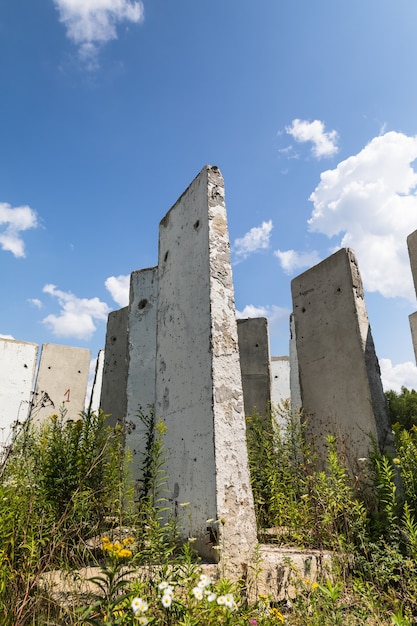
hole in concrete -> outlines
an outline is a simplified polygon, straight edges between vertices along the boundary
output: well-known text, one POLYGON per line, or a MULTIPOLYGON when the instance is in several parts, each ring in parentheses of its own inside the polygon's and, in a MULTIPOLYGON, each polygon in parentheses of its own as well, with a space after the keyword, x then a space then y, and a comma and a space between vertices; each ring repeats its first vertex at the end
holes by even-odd
POLYGON ((146 306, 148 302, 146 299, 142 299, 139 303, 138 305, 138 309, 141 310, 143 310, 146 306))
POLYGON ((28 368, 28 365, 26 364, 24 364, 24 368, 28 368))
POLYGON ((168 258, 169 254, 169 251, 167 251, 164 256, 164 262, 166 262, 168 258))
POLYGON ((81 370, 78 370, 78 373, 81 374, 81 370))
POLYGON ((51 368, 51 366, 48 366, 49 371, 51 368))
POLYGON ((117 340, 116 336, 112 336, 111 339, 111 341, 112 343, 116 342, 116 338, 117 340))
POLYGON ((255 345, 256 348, 260 346, 259 345, 257 342, 255 345))
POLYGON ((195 230, 199 230, 198 229, 200 225, 200 221, 198 220, 194 223, 193 227, 195 230))
POLYGON ((306 310, 305 307, 303 307, 302 310, 303 314, 306 310))
POLYGON ((337 289, 337 292, 341 292, 341 288, 339 286, 337 289))

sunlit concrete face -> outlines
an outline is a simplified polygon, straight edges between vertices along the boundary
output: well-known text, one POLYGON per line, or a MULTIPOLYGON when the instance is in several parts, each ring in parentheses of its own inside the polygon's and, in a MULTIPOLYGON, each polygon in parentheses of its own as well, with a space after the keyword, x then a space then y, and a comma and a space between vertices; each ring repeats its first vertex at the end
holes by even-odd
POLYGON ((242 562, 242 554, 253 549, 256 542, 256 527, 247 458, 245 421, 227 225, 222 176, 216 167, 205 167, 161 222, 159 241, 159 284, 157 330, 156 381, 156 411, 166 424, 168 497, 172 507, 179 512, 183 509, 186 532, 197 537, 200 553, 209 558, 217 558, 210 545, 219 533, 227 548, 229 562, 242 562), (180 504, 190 502, 189 508, 181 509, 180 504), (222 518, 226 524, 213 524, 222 518))
POLYGON ((28 417, 38 352, 38 344, 0 338, 0 446, 10 442, 13 426, 24 423, 28 417))
POLYGON ((84 411, 90 361, 90 353, 88 349, 51 344, 43 344, 36 381, 31 418, 35 422, 42 422, 52 414, 59 414, 63 411, 65 420, 79 420, 81 411, 84 411))

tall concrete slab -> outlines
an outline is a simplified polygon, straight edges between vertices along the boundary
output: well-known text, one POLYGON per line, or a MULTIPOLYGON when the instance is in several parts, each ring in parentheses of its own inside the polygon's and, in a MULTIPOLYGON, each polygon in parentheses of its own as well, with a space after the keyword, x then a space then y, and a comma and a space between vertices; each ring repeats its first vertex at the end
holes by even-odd
POLYGON ((131 272, 130 281, 130 297, 128 313, 128 369, 126 389, 127 399, 126 422, 126 444, 132 452, 132 475, 140 488, 141 470, 146 452, 146 428, 138 416, 139 410, 145 414, 154 409, 155 401, 155 374, 157 307, 158 303, 158 267, 131 272))
POLYGON ((299 415, 302 407, 299 373, 299 368, 296 343, 295 326, 294 316, 292 313, 290 316, 290 380, 291 404, 293 416, 299 415))
POLYGON ((204 558, 218 559, 218 550, 213 550, 213 544, 221 544, 227 554, 226 567, 237 568, 256 544, 256 526, 247 457, 246 434, 236 321, 223 181, 220 171, 215 167, 206 166, 160 223, 159 248, 159 287, 157 328, 156 391, 156 410, 166 424, 168 499, 174 511, 179 509, 179 504, 189 502, 183 522, 185 535, 190 534, 197 538, 197 547, 204 558))
MULTIPOLYGON (((407 244, 409 255, 411 270, 413 278, 414 286, 417 295, 417 229, 407 237, 407 244)), ((417 312, 409 315, 409 321, 413 345, 416 362, 417 364, 417 312)))
POLYGON ((417 363, 417 312, 415 312, 410 315, 409 316, 409 321, 414 351, 416 363, 417 363))
POLYGON ((290 360, 288 356, 273 356, 270 363, 271 371, 271 400, 272 406, 276 406, 286 401, 291 399, 290 380, 290 360))
POLYGON ((407 244, 409 256, 410 261, 411 271, 413 277, 414 287, 417 295, 417 229, 407 237, 407 244))
POLYGON ((43 344, 37 375, 31 415, 31 420, 35 422, 42 422, 54 413, 59 414, 60 408, 65 408, 65 420, 76 420, 80 418, 80 413, 84 411, 89 370, 90 358, 90 350, 53 344, 43 344))
POLYGON ((127 382, 128 360, 128 306, 112 312, 108 316, 105 345, 104 361, 101 394, 101 408, 108 417, 108 424, 114 427, 118 422, 124 422, 127 410, 127 395, 126 390, 127 382))
POLYGON ((247 416, 257 413, 264 418, 268 415, 271 403, 271 376, 270 367, 268 322, 266 318, 237 319, 238 338, 244 402, 244 409, 247 416))
POLYGON ((28 417, 38 354, 38 344, 0 338, 0 446, 9 444, 13 428, 23 424, 28 417))
POLYGON ((365 304, 363 288, 355 255, 351 249, 342 249, 314 267, 294 279, 291 284, 302 404, 307 419, 306 436, 315 443, 319 451, 324 455, 323 438, 327 433, 335 435, 352 471, 356 470, 357 458, 367 457, 372 445, 372 437, 381 450, 392 449, 393 443, 380 376, 379 364, 376 356, 365 304))
POLYGON ((91 412, 98 413, 100 408, 101 398, 101 392, 103 375, 104 361, 104 351, 103 349, 99 351, 96 361, 94 378, 93 380, 90 399, 88 409, 91 412))

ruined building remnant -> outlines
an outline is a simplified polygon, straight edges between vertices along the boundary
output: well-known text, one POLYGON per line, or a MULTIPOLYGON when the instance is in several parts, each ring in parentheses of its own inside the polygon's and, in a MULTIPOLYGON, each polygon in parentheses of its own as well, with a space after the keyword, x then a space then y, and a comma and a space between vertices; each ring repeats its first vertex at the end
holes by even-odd
POLYGON ((222 175, 216 167, 206 166, 160 222, 158 267, 132 272, 129 308, 111 314, 107 331, 103 380, 102 408, 116 419, 126 417, 127 441, 133 452, 135 476, 141 481, 140 469, 145 453, 144 430, 135 418, 139 409, 146 412, 151 404, 167 428, 165 443, 168 505, 174 513, 181 513, 181 503, 190 503, 183 521, 185 535, 195 536, 200 554, 212 560, 218 560, 218 551, 214 550, 218 542, 226 543, 229 566, 242 562, 242 555, 251 553, 257 541, 256 526, 247 455, 245 419, 236 317, 230 259, 230 251, 222 175))
POLYGON ((376 356, 364 299, 363 287, 355 255, 351 249, 342 249, 294 279, 291 284, 293 303, 294 327, 302 407, 307 421, 306 436, 320 447, 327 433, 336 436, 353 470, 358 458, 367 457, 374 441, 381 451, 392 449, 393 442, 380 375, 379 364, 376 356))
MULTIPOLYGON (((413 278, 414 286, 417 295, 417 229, 407 237, 407 243, 409 255, 411 269, 413 278)), ((414 351, 416 361, 417 363, 417 312, 413 312, 409 317, 409 321, 414 351)))
POLYGON ((51 415, 60 413, 63 408, 66 420, 77 420, 84 409, 90 361, 90 350, 53 344, 43 344, 40 351, 38 344, 0 338, 0 428, 2 432, 0 445, 10 444, 12 435, 17 433, 22 425, 29 419, 36 423, 40 423, 51 415), (37 366, 38 351, 40 355, 39 365, 37 366))
POLYGON ((242 380, 244 405, 245 415, 251 415, 255 412, 263 418, 268 414, 271 403, 271 361, 269 351, 269 343, 268 322, 266 318, 237 319, 238 342, 242 380))

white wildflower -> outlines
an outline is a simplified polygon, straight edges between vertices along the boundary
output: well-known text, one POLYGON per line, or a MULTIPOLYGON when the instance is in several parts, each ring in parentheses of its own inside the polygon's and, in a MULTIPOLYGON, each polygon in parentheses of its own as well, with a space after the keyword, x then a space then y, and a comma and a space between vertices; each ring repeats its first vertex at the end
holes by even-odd
POLYGON ((192 592, 194 596, 197 600, 202 600, 203 598, 203 589, 197 586, 192 589, 192 592))
POLYGON ((198 584, 198 585, 200 588, 204 588, 208 587, 211 583, 211 578, 208 576, 204 574, 201 574, 200 577, 198 584))
POLYGON ((161 599, 162 604, 164 608, 168 608, 171 606, 172 602, 172 595, 166 594, 164 594, 161 599))
POLYGON ((139 613, 145 613, 148 609, 148 603, 144 600, 138 597, 136 597, 132 600, 131 605, 131 607, 134 614, 136 615, 139 613))

